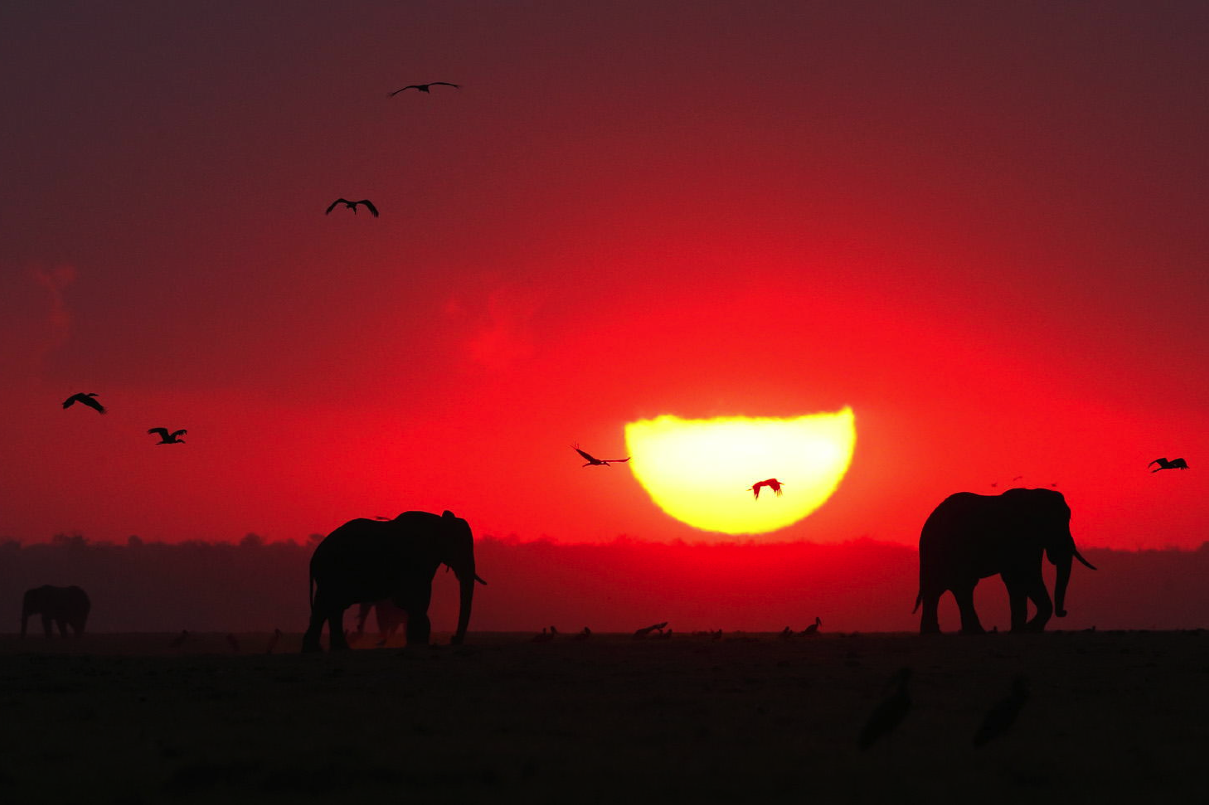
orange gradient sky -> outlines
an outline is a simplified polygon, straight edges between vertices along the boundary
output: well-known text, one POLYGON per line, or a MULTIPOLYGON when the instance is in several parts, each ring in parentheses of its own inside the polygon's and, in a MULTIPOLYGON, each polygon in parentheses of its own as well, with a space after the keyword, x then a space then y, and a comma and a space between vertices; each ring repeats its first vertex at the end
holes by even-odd
POLYGON ((765 538, 835 542, 860 537, 914 544, 926 515, 948 493, 1056 483, 1073 507, 1078 544, 1120 548, 1200 545, 1209 513, 1209 354, 1205 131, 1209 130, 1209 7, 1200 3, 407 3, 345 3, 283 14, 276 4, 131 4, 9 4, 0 10, 0 174, 6 178, 0 209, 0 536, 32 541, 75 530, 93 539, 301 539, 355 517, 452 508, 480 533, 566 541, 734 539, 693 529, 661 512, 626 467, 582 469, 572 442, 603 458, 625 454, 625 423, 664 415, 788 417, 852 407, 858 430, 852 464, 832 498, 807 519, 765 538), (323 210, 336 197, 373 199, 382 217, 323 210), (59 407, 75 391, 98 391, 110 414, 59 407), (189 429, 186 446, 155 447, 151 426, 189 429), (419 81, 456 81, 463 89, 386 96, 419 81), (1192 469, 1149 474, 1147 461, 1184 456, 1192 469))

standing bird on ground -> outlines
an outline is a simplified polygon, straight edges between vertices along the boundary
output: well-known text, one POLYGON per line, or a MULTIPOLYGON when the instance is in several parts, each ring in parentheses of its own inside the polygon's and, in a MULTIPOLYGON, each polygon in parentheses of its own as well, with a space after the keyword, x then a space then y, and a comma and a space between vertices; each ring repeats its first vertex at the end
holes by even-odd
POLYGON ((1008 731, 1015 721, 1030 695, 1029 679, 1023 674, 1017 674, 1013 680, 1012 689, 1008 696, 998 702, 987 712, 981 725, 973 738, 974 747, 980 747, 1008 731))
POLYGON ((64 409, 71 407, 73 404, 78 402, 94 409, 102 414, 106 414, 106 408, 94 399, 98 393, 77 393, 66 399, 62 404, 64 409))
POLYGON ((1147 465, 1148 467, 1154 464, 1159 464, 1158 468, 1152 471, 1152 473, 1167 469, 1188 469, 1188 466, 1184 458, 1179 458, 1169 461, 1165 458, 1160 458, 1151 462, 1147 465))
POLYGON ((431 82, 426 84, 410 85, 389 93, 388 97, 392 97, 408 89, 415 89, 421 92, 430 93, 430 87, 436 85, 450 86, 456 89, 460 89, 460 85, 447 82, 431 82))
POLYGON ((862 750, 867 750, 882 736, 888 734, 898 727, 910 710, 911 703, 907 685, 912 673, 911 667, 902 667, 889 681, 887 686, 896 685, 894 692, 877 706, 862 730, 858 740, 858 747, 862 750))
POLYGON ((801 634, 809 636, 817 635, 819 631, 819 627, 821 626, 821 617, 816 616, 815 623, 808 625, 801 634))
POLYGON ((379 212, 370 200, 366 199, 355 201, 349 201, 343 198, 338 198, 325 210, 325 215, 329 214, 336 206, 342 203, 349 209, 352 209, 356 215, 356 211, 357 205, 364 204, 375 218, 379 216, 379 212))
POLYGON ((587 463, 583 464, 582 467, 593 466, 608 466, 612 463, 624 463, 629 461, 630 457, 619 459, 602 460, 596 458, 579 448, 578 443, 572 448, 583 457, 587 463))
POLYGON ((152 428, 147 431, 148 434, 157 434, 161 436, 161 441, 155 444, 172 444, 185 443, 184 440, 177 438, 188 433, 183 429, 170 433, 167 428, 159 427, 157 428, 152 428))
POLYGON ((783 483, 774 478, 770 478, 759 482, 750 487, 747 491, 753 491, 754 498, 758 500, 761 487, 768 487, 774 492, 776 496, 781 496, 783 483))
POLYGON ((185 641, 189 638, 190 634, 188 630, 182 630, 180 634, 170 642, 169 647, 172 648, 178 648, 183 645, 185 641))
POLYGON ((275 628, 274 633, 270 639, 266 652, 266 654, 272 654, 276 646, 280 640, 283 634, 279 628, 275 628))

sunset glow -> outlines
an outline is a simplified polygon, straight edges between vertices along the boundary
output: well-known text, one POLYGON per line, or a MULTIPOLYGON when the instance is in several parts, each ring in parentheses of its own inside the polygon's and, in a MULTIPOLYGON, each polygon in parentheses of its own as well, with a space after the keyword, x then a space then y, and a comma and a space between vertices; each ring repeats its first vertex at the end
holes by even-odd
POLYGON ((838 487, 851 462, 856 435, 854 414, 847 406, 839 412, 813 414, 790 419, 733 417, 687 421, 671 415, 629 423, 626 427, 627 450, 634 457, 629 466, 654 501, 667 514, 698 529, 731 534, 752 534, 776 531, 802 519, 822 505, 838 487), (755 483, 774 477, 785 487, 780 497, 765 487, 757 499, 749 489, 755 483))

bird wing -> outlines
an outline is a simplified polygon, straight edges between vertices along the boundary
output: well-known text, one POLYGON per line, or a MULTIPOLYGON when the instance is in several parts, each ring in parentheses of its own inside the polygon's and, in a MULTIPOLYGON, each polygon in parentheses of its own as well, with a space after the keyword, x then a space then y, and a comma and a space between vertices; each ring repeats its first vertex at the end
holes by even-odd
POLYGON ((102 404, 97 401, 94 397, 81 395, 79 399, 80 402, 96 410, 102 414, 106 413, 106 410, 102 404))
POLYGON ((374 217, 379 217, 379 213, 376 207, 367 199, 363 199, 355 203, 358 204, 363 204, 367 207, 374 217))
POLYGON ((181 429, 176 431, 171 434, 171 438, 175 439, 180 436, 187 434, 187 430, 181 429))
POLYGON ((166 428, 162 427, 156 428, 151 428, 146 432, 149 434, 159 434, 162 438, 167 439, 169 434, 166 428))
POLYGON ((67 408, 74 404, 82 395, 77 394, 71 396, 65 400, 62 404, 62 408, 67 408))
POLYGON ((408 85, 389 94, 389 97, 393 97, 395 95, 408 89, 415 89, 419 90, 421 87, 421 85, 408 85))
POLYGON ((460 85, 452 83, 446 82, 432 82, 428 86, 438 85, 442 85, 449 86, 460 89, 460 85))
POLYGON ((1151 462, 1147 465, 1148 467, 1156 463, 1163 464, 1167 462, 1167 460, 1164 456, 1164 458, 1160 458, 1155 460, 1151 462))
POLYGON ((624 463, 629 461, 631 457, 627 457, 623 459, 619 459, 607 460, 615 463, 624 463))
POLYGON ((350 203, 343 198, 338 198, 336 201, 332 202, 330 206, 326 209, 325 214, 329 214, 338 204, 343 203, 350 203))
POLYGON ((572 448, 578 453, 586 460, 590 462, 598 462, 599 460, 589 454, 581 449, 577 447, 572 448))

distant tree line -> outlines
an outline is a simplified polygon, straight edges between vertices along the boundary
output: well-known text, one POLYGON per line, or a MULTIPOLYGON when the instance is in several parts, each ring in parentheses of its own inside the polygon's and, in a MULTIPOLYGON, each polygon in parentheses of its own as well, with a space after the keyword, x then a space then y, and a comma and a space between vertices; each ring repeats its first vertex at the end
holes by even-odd
MULTIPOLYGON (((862 539, 840 544, 780 543, 718 544, 653 543, 624 537, 603 544, 562 544, 551 540, 481 537, 476 546, 479 573, 490 583, 477 592, 470 631, 537 631, 554 623, 563 631, 630 631, 648 623, 667 620, 676 632, 704 629, 779 631, 786 625, 798 631, 821 615, 825 631, 915 631, 919 616, 911 614, 918 582, 917 554, 914 547, 862 539)), ((125 544, 91 542, 83 536, 59 534, 46 543, 27 544, 0 539, 0 633, 17 633, 22 591, 41 584, 81 585, 94 602, 88 630, 105 632, 252 631, 302 631, 308 618, 308 562, 321 534, 305 540, 269 542, 252 533, 237 542, 149 542, 132 535, 125 544)), ((1082 551, 1100 570, 1075 569, 1068 598, 1069 618, 1051 621, 1050 629, 1201 628, 1209 625, 1209 545, 1193 550, 1122 551, 1090 548, 1082 551)), ((454 575, 437 572, 431 613, 436 632, 452 630, 458 607, 454 575)), ((1007 599, 999 579, 987 579, 977 589, 979 610, 987 627, 1008 625, 1007 599)), ((948 596, 942 603, 941 623, 957 625, 956 610, 948 596)))

